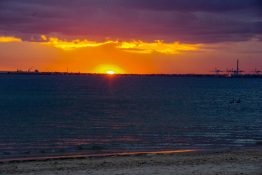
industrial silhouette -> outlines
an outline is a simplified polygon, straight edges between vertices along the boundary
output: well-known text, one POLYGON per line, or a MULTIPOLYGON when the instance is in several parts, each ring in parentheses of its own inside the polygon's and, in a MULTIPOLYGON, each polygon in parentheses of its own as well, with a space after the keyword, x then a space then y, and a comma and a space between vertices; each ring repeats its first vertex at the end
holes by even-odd
POLYGON ((236 69, 227 70, 228 73, 231 73, 231 76, 237 76, 241 75, 241 73, 245 71, 241 70, 240 69, 239 64, 239 60, 237 60, 237 62, 236 69))
POLYGON ((221 75, 220 73, 224 73, 226 74, 221 74, 223 75, 232 77, 253 76, 257 76, 261 75, 262 71, 261 71, 257 69, 253 70, 255 71, 250 71, 251 74, 241 74, 246 71, 244 71, 240 69, 240 63, 238 59, 237 60, 235 70, 234 68, 230 69, 227 69, 224 71, 217 68, 215 68, 215 69, 210 72, 212 72, 216 75, 221 75))

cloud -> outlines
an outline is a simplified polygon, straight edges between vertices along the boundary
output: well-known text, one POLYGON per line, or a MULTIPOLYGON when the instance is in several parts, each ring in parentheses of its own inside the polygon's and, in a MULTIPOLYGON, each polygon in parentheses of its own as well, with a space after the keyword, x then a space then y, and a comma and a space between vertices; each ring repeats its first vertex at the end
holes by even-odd
POLYGON ((57 38, 51 37, 52 38, 48 38, 44 35, 42 35, 42 39, 45 41, 42 44, 55 47, 55 48, 59 48, 68 51, 81 48, 90 47, 99 47, 105 45, 111 44, 115 44, 119 42, 118 41, 114 41, 108 40, 109 41, 99 42, 86 40, 82 40, 76 39, 71 41, 61 40, 57 38))
POLYGON ((112 40, 141 40, 149 42, 153 42, 156 40, 163 40, 167 42, 173 42, 178 41, 192 43, 209 43, 229 41, 244 41, 249 40, 255 37, 261 37, 262 32, 261 27, 261 16, 262 4, 260 0, 161 0, 73 0, 22 0, 0 0, 0 34, 8 34, 23 38, 23 40, 34 40, 42 35, 49 35, 78 38, 91 38, 95 40, 102 40, 109 38, 112 40))
POLYGON ((116 47, 122 49, 129 52, 140 53, 148 54, 156 52, 156 53, 169 54, 178 54, 182 52, 191 51, 198 51, 203 46, 200 44, 182 44, 178 42, 172 43, 165 43, 162 41, 158 41, 160 40, 149 43, 141 41, 122 42, 116 47))
MULTIPOLYGON (((44 35, 42 35, 40 40, 36 42, 32 41, 23 41, 24 42, 30 42, 48 46, 64 50, 65 51, 70 51, 83 48, 91 48, 100 47, 108 45, 111 45, 113 48, 123 50, 121 51, 142 54, 148 54, 157 53, 170 55, 179 54, 183 52, 195 51, 199 51, 202 47, 204 45, 200 44, 185 44, 177 42, 171 43, 167 43, 158 40, 153 42, 147 42, 139 40, 129 41, 107 40, 101 42, 84 39, 84 40, 77 39, 71 40, 63 40, 58 38, 52 37, 48 37, 44 35)), ((0 42, 22 42, 22 40, 23 39, 12 37, 1 37, 0 35, 0 42)))
POLYGON ((153 10, 172 11, 191 11, 189 12, 195 11, 216 12, 225 12, 238 10, 249 9, 258 9, 262 8, 262 4, 260 0, 193 0, 195 1, 189 0, 151 0, 150 3, 146 0, 129 0, 125 1, 121 1, 124 6, 125 4, 134 8, 145 9, 153 10))
POLYGON ((0 43, 4 43, 15 42, 21 42, 23 41, 19 38, 7 36, 0 36, 0 43))

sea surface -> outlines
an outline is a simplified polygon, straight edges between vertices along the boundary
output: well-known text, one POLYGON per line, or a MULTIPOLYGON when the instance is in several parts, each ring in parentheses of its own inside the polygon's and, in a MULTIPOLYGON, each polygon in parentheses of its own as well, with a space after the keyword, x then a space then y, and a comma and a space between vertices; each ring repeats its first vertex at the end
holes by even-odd
POLYGON ((156 151, 186 149, 210 149, 256 147, 261 146, 262 134, 262 79, 248 78, 167 77, 163 76, 102 76, 80 75, 6 75, 2 74, 0 78, 0 159, 24 157, 79 154, 97 154, 121 152, 156 151))

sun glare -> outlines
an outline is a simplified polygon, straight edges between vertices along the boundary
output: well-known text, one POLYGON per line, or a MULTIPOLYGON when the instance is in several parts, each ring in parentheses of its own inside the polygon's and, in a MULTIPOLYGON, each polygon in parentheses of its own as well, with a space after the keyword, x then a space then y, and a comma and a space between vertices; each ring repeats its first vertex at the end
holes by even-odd
POLYGON ((97 66, 94 70, 95 73, 107 74, 108 75, 123 74, 124 72, 122 69, 115 65, 101 65, 97 66))
POLYGON ((115 71, 111 70, 109 70, 105 73, 109 75, 114 75, 115 73, 115 71))

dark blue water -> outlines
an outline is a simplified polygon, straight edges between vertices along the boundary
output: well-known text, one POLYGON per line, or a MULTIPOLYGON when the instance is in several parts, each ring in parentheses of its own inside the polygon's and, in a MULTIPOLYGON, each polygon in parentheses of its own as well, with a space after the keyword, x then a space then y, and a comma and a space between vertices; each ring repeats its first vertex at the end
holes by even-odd
POLYGON ((0 75, 0 158, 23 157, 34 156, 76 154, 80 153, 89 154, 95 154, 117 152, 188 149, 208 149, 242 147, 256 147, 262 141, 262 79, 226 78, 194 78, 131 76, 63 76, 59 75, 45 76, 23 75, 0 75))

